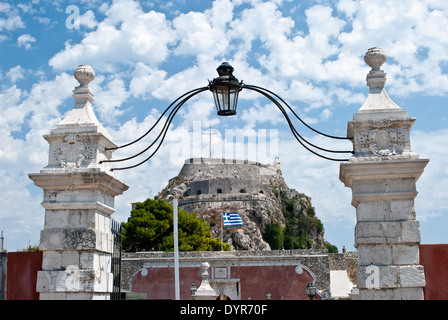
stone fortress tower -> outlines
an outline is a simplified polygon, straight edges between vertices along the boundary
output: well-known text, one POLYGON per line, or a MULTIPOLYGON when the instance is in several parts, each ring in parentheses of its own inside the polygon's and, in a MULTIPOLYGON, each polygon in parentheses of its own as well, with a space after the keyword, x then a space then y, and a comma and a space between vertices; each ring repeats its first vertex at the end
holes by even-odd
MULTIPOLYGON (((244 227, 223 228, 223 241, 231 244, 232 250, 269 250, 273 248, 263 239, 263 234, 271 223, 279 224, 283 229, 287 226, 285 211, 297 218, 301 215, 310 216, 315 220, 314 209, 311 204, 311 198, 288 187, 283 178, 278 157, 273 164, 263 164, 246 160, 238 160, 215 158, 194 158, 186 160, 181 170, 177 176, 169 180, 168 186, 159 193, 158 197, 169 201, 174 197, 179 198, 179 207, 189 212, 197 212, 199 217, 204 219, 211 225, 213 237, 221 237, 221 218, 222 212, 238 212, 244 223, 244 227)), ((313 248, 324 248, 323 230, 314 229, 308 231, 307 236, 313 248)))

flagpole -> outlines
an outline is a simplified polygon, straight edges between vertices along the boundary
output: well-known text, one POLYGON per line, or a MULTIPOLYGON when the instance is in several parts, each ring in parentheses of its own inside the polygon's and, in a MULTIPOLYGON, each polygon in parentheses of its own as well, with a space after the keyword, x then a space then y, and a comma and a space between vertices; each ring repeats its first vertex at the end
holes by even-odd
POLYGON ((173 198, 173 216, 174 238, 174 256, 175 278, 175 300, 180 300, 179 279, 179 266, 178 245, 178 202, 177 198, 173 198))
POLYGON ((221 251, 223 251, 223 212, 221 215, 221 251))

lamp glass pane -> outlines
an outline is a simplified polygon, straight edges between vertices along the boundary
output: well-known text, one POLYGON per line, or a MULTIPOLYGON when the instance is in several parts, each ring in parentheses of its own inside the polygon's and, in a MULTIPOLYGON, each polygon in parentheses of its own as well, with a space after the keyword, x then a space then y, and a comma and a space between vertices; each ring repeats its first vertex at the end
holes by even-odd
POLYGON ((213 94, 217 110, 219 115, 232 115, 236 114, 236 110, 239 92, 240 88, 237 86, 228 83, 226 84, 218 84, 213 87, 213 94))

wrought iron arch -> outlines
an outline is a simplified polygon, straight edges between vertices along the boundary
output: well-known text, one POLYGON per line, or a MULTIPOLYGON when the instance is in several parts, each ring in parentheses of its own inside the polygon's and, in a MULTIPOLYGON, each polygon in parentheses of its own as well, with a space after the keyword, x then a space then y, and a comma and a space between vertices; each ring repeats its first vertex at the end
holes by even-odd
POLYGON ((242 84, 242 82, 238 83, 236 78, 232 75, 233 68, 224 62, 218 69, 218 73, 225 63, 226 73, 225 77, 229 77, 233 81, 232 86, 240 89, 231 88, 236 96, 233 98, 227 98, 227 101, 231 101, 231 106, 232 110, 228 112, 222 110, 222 105, 225 98, 221 98, 221 104, 217 103, 216 92, 216 81, 221 87, 223 83, 222 74, 220 72, 220 77, 216 78, 206 87, 202 87, 186 92, 171 103, 164 111, 150 129, 137 139, 121 146, 110 148, 106 148, 106 150, 114 150, 127 147, 136 143, 141 140, 154 130, 159 123, 165 116, 169 112, 162 129, 159 133, 154 141, 141 151, 131 156, 120 159, 103 160, 99 163, 108 162, 114 163, 127 161, 135 158, 143 154, 153 147, 160 138, 160 140, 157 146, 147 158, 133 165, 115 168, 111 168, 111 171, 118 170, 124 170, 137 167, 150 160, 157 152, 163 143, 170 125, 178 111, 186 102, 202 92, 209 90, 213 92, 218 110, 218 115, 227 116, 236 114, 236 104, 238 96, 238 92, 244 89, 255 91, 270 100, 280 111, 283 115, 295 139, 308 151, 317 156, 327 160, 336 161, 347 161, 350 159, 344 158, 336 158, 318 153, 323 152, 337 154, 353 154, 354 150, 335 150, 321 147, 308 141, 297 130, 288 114, 288 111, 300 122, 307 128, 327 138, 339 140, 352 140, 352 137, 340 137, 326 134, 313 128, 297 115, 297 113, 277 94, 265 88, 259 86, 242 84))

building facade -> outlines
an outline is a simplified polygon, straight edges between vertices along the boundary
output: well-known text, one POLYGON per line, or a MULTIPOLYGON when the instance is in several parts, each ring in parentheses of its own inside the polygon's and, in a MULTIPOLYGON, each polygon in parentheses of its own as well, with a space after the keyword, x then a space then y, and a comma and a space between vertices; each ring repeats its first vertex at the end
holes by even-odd
MULTIPOLYGON (((315 299, 342 298, 348 298, 353 285, 348 278, 346 270, 346 254, 328 254, 326 250, 306 250, 239 251, 226 252, 179 252, 179 275, 180 299, 185 300, 192 299, 190 289, 194 283, 197 288, 201 283, 201 263, 206 262, 210 263, 209 276, 209 283, 220 299, 243 300, 265 300, 269 294, 272 300, 309 300, 305 290, 306 284, 313 283, 317 288, 319 293, 315 299), (331 285, 339 284, 338 288, 331 285)), ((122 260, 122 290, 136 293, 143 293, 147 299, 174 299, 175 295, 174 266, 174 253, 156 252, 139 252, 137 253, 125 253, 122 260)))

